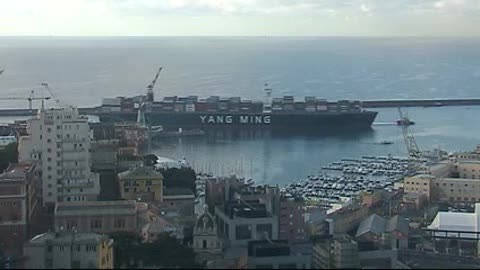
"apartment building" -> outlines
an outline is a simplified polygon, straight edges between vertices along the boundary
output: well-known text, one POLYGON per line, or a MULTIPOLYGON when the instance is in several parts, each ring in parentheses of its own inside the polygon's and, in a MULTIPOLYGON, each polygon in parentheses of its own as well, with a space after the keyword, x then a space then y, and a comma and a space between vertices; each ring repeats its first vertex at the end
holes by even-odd
POLYGON ((42 202, 44 206, 53 207, 56 202, 68 201, 87 201, 96 200, 100 192, 99 176, 90 170, 90 134, 88 120, 85 116, 80 116, 76 108, 40 110, 38 115, 28 121, 27 130, 28 136, 21 137, 19 141, 19 162, 32 161, 39 162, 39 168, 41 172, 42 190, 42 202))
POLYGON ((159 172, 147 167, 140 166, 126 171, 118 174, 120 188, 121 198, 127 200, 133 200, 150 201, 163 202, 163 175, 159 172))
POLYGON ((86 233, 90 232, 97 233, 128 233, 135 234, 137 229, 137 211, 136 202, 132 200, 106 201, 84 202, 67 202, 57 203, 54 213, 55 215, 55 228, 57 231, 62 228, 66 230, 75 230, 79 232, 86 233))
POLYGON ((36 185, 37 177, 34 163, 23 163, 19 164, 13 164, 8 167, 4 173, 0 174, 0 249, 8 256, 15 256, 21 254, 22 250, 22 243, 27 239, 29 231, 29 227, 34 220, 37 212, 37 206, 36 185))
POLYGON ((109 236, 92 233, 80 233, 72 231, 64 231, 53 233, 45 233, 34 237, 24 245, 24 253, 26 260, 25 269, 79 269, 84 268, 109 269, 113 269, 114 265, 113 248, 113 239, 109 239, 109 236))

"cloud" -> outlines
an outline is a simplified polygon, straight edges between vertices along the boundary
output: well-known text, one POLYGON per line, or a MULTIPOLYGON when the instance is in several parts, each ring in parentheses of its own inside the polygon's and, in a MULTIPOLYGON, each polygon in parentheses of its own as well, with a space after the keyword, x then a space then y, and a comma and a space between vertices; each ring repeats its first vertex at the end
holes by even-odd
POLYGON ((370 8, 365 4, 362 4, 360 8, 362 10, 360 11, 366 12, 370 12, 370 8))
POLYGON ((397 34, 414 35, 422 29, 422 33, 439 33, 443 31, 468 33, 461 29, 468 28, 478 34, 480 30, 472 30, 478 24, 480 16, 480 0, 301 0, 67 0, 0 0, 0 35, 32 34, 95 35, 169 35, 199 33, 226 35, 238 33, 244 34, 260 32, 266 34, 273 32, 286 35, 304 33, 335 35, 339 33, 380 33, 384 35, 397 34))

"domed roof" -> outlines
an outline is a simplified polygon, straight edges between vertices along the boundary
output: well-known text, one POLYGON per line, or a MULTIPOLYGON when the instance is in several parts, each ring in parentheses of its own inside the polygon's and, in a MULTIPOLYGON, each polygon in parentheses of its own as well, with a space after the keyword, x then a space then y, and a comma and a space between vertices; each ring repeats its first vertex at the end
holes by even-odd
POLYGON ((204 232, 215 232, 216 230, 216 224, 214 219, 212 215, 209 213, 207 204, 206 206, 205 204, 204 212, 197 219, 195 227, 195 232, 201 233, 204 232))

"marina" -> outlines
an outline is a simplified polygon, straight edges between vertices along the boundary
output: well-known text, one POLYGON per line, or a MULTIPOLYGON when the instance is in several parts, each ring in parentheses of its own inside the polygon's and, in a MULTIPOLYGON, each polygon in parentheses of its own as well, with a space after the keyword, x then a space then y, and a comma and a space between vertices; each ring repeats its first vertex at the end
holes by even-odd
MULTIPOLYGON (((401 180, 409 174, 409 159, 404 157, 382 156, 363 156, 359 159, 342 159, 341 161, 333 162, 328 165, 322 167, 318 175, 310 175, 305 179, 287 185, 280 191, 287 197, 301 197, 306 200, 320 203, 324 206, 328 207, 334 204, 349 204, 353 198, 357 197, 363 192, 370 192, 376 190, 383 190, 391 193, 394 189, 394 183, 401 180)), ((417 160, 425 164, 428 160, 417 160)))

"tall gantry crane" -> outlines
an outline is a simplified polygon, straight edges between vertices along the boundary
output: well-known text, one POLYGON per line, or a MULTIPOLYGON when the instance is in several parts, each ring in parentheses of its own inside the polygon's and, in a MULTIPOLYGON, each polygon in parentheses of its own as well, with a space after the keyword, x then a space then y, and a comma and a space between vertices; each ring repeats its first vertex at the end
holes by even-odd
POLYGON ((155 85, 157 81, 161 71, 162 71, 163 67, 160 67, 153 80, 147 87, 147 96, 146 101, 151 102, 155 101, 154 100, 154 94, 153 90, 155 85))
MULTIPOLYGON (((408 124, 403 124, 401 125, 402 129, 402 133, 404 138, 404 142, 406 146, 408 155, 411 157, 416 157, 416 158, 420 157, 421 153, 414 137, 412 133, 410 132, 408 124)), ((400 107, 398 109, 400 115, 400 119, 405 119, 400 107)))

